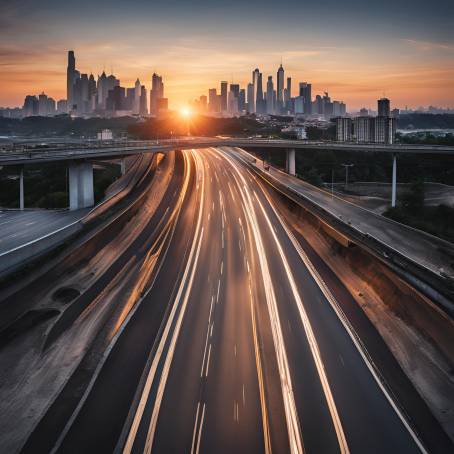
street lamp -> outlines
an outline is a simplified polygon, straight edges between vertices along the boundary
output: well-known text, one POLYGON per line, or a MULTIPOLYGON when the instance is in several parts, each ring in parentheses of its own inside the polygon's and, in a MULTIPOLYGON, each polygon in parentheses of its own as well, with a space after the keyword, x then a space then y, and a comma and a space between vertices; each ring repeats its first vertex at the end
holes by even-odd
POLYGON ((348 171, 349 167, 353 167, 355 165, 353 164, 342 164, 343 167, 344 165, 346 172, 345 189, 347 189, 348 183, 348 171))

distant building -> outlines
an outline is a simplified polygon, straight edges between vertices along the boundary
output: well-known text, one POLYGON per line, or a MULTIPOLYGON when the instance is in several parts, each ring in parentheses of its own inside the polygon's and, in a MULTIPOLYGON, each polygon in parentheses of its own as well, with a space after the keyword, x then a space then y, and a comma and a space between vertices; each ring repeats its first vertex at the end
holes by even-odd
POLYGON ((276 109, 278 114, 283 109, 284 103, 284 78, 285 74, 283 66, 281 64, 277 72, 277 104, 276 109))
POLYGON ((67 113, 68 110, 67 105, 67 100, 63 99, 62 99, 57 102, 57 114, 62 114, 67 113))
POLYGON ((385 117, 389 117, 390 115, 390 100, 387 98, 382 98, 377 101, 378 103, 378 116, 385 117))
POLYGON ((375 143, 392 144, 395 142, 396 126, 396 119, 392 117, 378 116, 374 118, 375 125, 374 126, 374 131, 375 135, 374 140, 375 143))
POLYGON ((337 141, 342 142, 348 142, 352 140, 352 122, 351 118, 345 117, 338 117, 336 120, 336 137, 337 141))
POLYGON ((152 77, 152 88, 150 92, 150 114, 156 116, 158 113, 158 100, 164 97, 164 85, 162 79, 162 77, 154 73, 152 77))
POLYGON ((149 113, 148 112, 147 91, 145 86, 141 85, 140 95, 139 104, 139 113, 141 116, 145 116, 149 113))
POLYGON ((160 115, 164 114, 168 112, 168 98, 159 98, 157 101, 157 114, 160 115))
POLYGON ((220 112, 220 96, 217 95, 217 91, 216 88, 211 88, 213 89, 209 89, 208 102, 208 110, 211 112, 216 113, 220 112))
POLYGON ((109 129, 103 129, 102 131, 97 133, 97 139, 100 140, 113 140, 113 134, 111 130, 109 129))
POLYGON ((368 109, 364 108, 361 108, 359 113, 361 117, 365 117, 369 115, 369 113, 368 109))
POLYGON ((361 116, 353 119, 353 136, 354 140, 358 143, 369 143, 374 141, 375 134, 374 129, 375 124, 374 119, 368 116, 361 116))
POLYGON ((268 76, 266 92, 266 113, 269 114, 273 114, 275 113, 274 104, 274 86, 272 78, 272 76, 268 76))
POLYGON ((246 109, 248 113, 252 113, 255 112, 255 107, 254 88, 254 84, 250 82, 247 86, 247 109, 246 109))
POLYGON ((74 51, 70 50, 68 53, 67 76, 67 104, 69 109, 72 109, 73 104, 74 100, 74 87, 76 75, 75 60, 74 51))
POLYGON ((39 104, 38 99, 36 96, 32 95, 27 95, 25 98, 23 108, 23 113, 24 117, 35 116, 39 115, 39 104))
MULTIPOLYGON (((312 92, 311 94, 312 85, 306 82, 300 82, 299 87, 299 96, 303 98, 303 109, 304 113, 308 115, 312 114, 312 92)), ((321 112, 315 112, 318 113, 323 113, 321 112)))
POLYGON ((220 104, 220 108, 222 112, 226 112, 227 110, 227 94, 228 82, 226 81, 221 81, 221 85, 220 104))

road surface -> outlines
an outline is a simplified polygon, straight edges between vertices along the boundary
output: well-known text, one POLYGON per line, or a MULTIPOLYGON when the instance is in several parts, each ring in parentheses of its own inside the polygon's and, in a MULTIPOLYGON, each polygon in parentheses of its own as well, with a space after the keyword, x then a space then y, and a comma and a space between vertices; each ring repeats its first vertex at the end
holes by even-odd
MULTIPOLYGON (((200 152, 185 151, 190 164, 188 190, 161 268, 153 285, 111 351, 98 377, 55 441, 54 452, 186 452, 246 453, 257 452, 297 452, 414 453, 424 449, 391 398, 382 387, 337 313, 335 302, 279 216, 261 185, 232 152, 207 149, 200 152), (151 342, 149 333, 157 323, 152 317, 154 308, 163 301, 169 305, 157 336, 151 342)), ((34 441, 39 440, 39 431, 34 433, 34 441)))

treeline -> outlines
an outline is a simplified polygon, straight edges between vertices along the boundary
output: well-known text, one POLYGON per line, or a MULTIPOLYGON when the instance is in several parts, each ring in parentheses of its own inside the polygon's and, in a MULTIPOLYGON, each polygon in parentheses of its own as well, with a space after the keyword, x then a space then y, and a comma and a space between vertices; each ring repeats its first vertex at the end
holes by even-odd
POLYGON ((401 129, 454 129, 454 114, 439 114, 417 113, 413 113, 415 114, 400 115, 397 121, 397 127, 401 129))

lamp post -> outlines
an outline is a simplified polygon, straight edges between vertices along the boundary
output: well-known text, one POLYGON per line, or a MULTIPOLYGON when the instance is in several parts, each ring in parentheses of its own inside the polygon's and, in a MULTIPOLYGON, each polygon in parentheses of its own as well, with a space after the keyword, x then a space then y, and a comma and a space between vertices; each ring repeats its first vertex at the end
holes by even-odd
POLYGON ((344 165, 346 172, 345 189, 347 189, 348 183, 348 171, 349 167, 353 167, 355 165, 353 164, 342 164, 343 167, 344 165))

